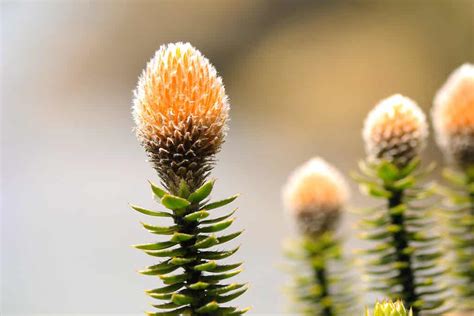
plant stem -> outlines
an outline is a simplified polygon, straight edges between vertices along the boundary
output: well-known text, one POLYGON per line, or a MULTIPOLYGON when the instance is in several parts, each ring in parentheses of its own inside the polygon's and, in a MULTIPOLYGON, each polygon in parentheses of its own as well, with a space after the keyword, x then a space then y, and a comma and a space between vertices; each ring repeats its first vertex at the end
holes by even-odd
POLYGON ((327 300, 330 299, 329 288, 327 280, 326 271, 324 264, 323 266, 315 268, 315 277, 318 283, 321 287, 321 293, 320 298, 323 303, 322 315, 325 316, 333 316, 334 314, 332 310, 332 304, 327 304, 327 300))
MULTIPOLYGON (((194 237, 186 241, 180 242, 180 246, 186 250, 187 255, 197 255, 198 251, 191 246, 196 243, 197 229, 198 225, 197 222, 187 222, 182 218, 188 214, 197 211, 196 206, 190 205, 184 214, 182 215, 175 216, 174 220, 176 224, 182 227, 181 232, 187 234, 194 235, 194 237)), ((194 270, 193 267, 201 262, 194 261, 183 265, 184 270, 187 276, 187 278, 185 282, 189 285, 198 282, 201 276, 202 272, 194 270)), ((199 304, 202 298, 202 294, 198 290, 192 292, 195 292, 193 296, 198 298, 198 300, 190 305, 191 310, 191 316, 198 315, 198 314, 195 310, 199 304)))
MULTIPOLYGON (((396 261, 400 263, 399 274, 399 278, 402 287, 401 298, 405 303, 405 306, 412 307, 414 316, 419 315, 419 308, 413 304, 419 299, 415 291, 415 277, 412 268, 412 260, 410 252, 406 252, 409 246, 407 232, 405 228, 405 222, 404 213, 399 214, 390 214, 391 224, 399 227, 399 230, 393 233, 393 240, 396 251, 395 255, 396 257, 396 261)), ((403 199, 403 191, 393 190, 389 190, 392 194, 388 201, 389 208, 393 208, 401 204, 403 199)))

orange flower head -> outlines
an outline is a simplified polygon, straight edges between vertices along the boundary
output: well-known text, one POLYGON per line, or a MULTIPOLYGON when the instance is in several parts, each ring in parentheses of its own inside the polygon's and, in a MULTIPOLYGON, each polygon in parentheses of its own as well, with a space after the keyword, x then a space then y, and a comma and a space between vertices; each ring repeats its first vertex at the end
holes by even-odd
POLYGON ((175 43, 161 46, 147 65, 139 79, 137 87, 134 92, 133 115, 136 125, 136 136, 147 152, 150 160, 160 176, 165 186, 175 194, 178 190, 180 183, 184 180, 192 191, 200 186, 208 175, 214 163, 215 155, 220 149, 226 135, 229 109, 228 99, 221 78, 217 74, 216 70, 210 63, 198 50, 188 43, 175 43))
POLYGON ((453 72, 445 83, 435 96, 434 103, 432 110, 432 117, 437 143, 451 162, 462 167, 466 167, 470 165, 474 165, 474 65, 470 64, 464 64, 453 72))
POLYGON ((416 156, 417 156, 425 144, 428 134, 428 128, 425 115, 413 100, 398 94, 380 101, 368 115, 364 123, 363 134, 366 150, 369 160, 374 161, 381 159, 387 160, 399 166, 404 166, 416 156))
POLYGON ((304 234, 314 235, 318 235, 333 228, 335 224, 338 220, 342 209, 348 198, 349 194, 348 187, 344 178, 340 172, 321 158, 317 157, 310 160, 298 168, 292 173, 283 190, 283 198, 285 206, 290 212, 296 216, 299 227, 304 234))

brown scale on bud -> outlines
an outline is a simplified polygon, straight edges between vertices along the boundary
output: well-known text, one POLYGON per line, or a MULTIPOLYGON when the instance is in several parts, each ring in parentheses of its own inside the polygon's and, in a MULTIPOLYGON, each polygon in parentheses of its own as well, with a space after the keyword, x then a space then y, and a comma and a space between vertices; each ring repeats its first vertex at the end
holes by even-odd
POLYGON ((226 135, 229 109, 228 99, 221 79, 212 65, 200 52, 188 43, 162 45, 153 58, 149 61, 138 82, 137 88, 134 92, 133 115, 136 125, 136 133, 137 137, 147 152, 151 162, 161 178, 164 185, 173 193, 177 193, 182 180, 193 191, 203 183, 213 167, 215 156, 219 151, 226 135))
POLYGON ((313 158, 295 170, 289 178, 283 190, 283 199, 286 207, 296 218, 301 232, 306 235, 319 235, 325 232, 333 230, 340 217, 341 212, 349 196, 349 191, 345 180, 339 171, 320 158, 313 158))
POLYGON ((419 154, 426 142, 428 134, 428 128, 425 115, 413 100, 398 94, 380 101, 368 115, 364 123, 363 134, 367 154, 370 161, 376 161, 381 159, 389 161, 400 167, 404 166, 419 154))
POLYGON ((464 64, 453 72, 443 86, 438 92, 435 97, 432 112, 433 123, 437 142, 440 147, 449 161, 462 168, 474 165, 474 65, 470 64, 464 64))

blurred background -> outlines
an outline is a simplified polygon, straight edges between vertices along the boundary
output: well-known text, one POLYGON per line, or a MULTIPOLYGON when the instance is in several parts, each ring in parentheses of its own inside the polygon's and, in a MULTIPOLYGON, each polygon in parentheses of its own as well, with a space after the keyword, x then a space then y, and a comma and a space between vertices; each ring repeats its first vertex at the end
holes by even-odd
MULTIPOLYGON (((290 171, 313 156, 320 155, 345 172, 353 170, 364 153, 360 132, 367 112, 381 99, 398 92, 411 97, 426 111, 430 109, 433 95, 454 68, 467 61, 474 62, 474 1, 314 1, 292 0, 85 1, 1 1, 1 315, 60 314, 120 314, 141 315, 150 301, 142 291, 158 284, 158 280, 137 274, 136 270, 154 261, 129 245, 150 241, 152 237, 139 226, 140 216, 129 209, 127 202, 152 207, 153 203, 146 179, 159 181, 132 132, 133 123, 130 113, 132 93, 142 68, 162 43, 188 40, 210 59, 223 77, 232 104, 230 133, 213 174, 218 180, 214 197, 225 197, 240 191, 241 196, 234 204, 239 207, 237 227, 247 229, 239 241, 243 245, 235 259, 245 260, 245 272, 238 278, 251 282, 251 290, 236 302, 242 307, 252 305, 252 315, 284 315, 288 301, 281 290, 288 279, 282 269, 281 243, 295 232, 292 221, 282 209, 280 191, 290 171)), ((348 239, 348 252, 358 246, 352 224, 354 217, 348 213, 341 231, 348 239)), ((426 159, 442 161, 438 151, 432 143, 425 152, 426 159)), ((362 206, 365 202, 354 185, 351 207, 362 206)))

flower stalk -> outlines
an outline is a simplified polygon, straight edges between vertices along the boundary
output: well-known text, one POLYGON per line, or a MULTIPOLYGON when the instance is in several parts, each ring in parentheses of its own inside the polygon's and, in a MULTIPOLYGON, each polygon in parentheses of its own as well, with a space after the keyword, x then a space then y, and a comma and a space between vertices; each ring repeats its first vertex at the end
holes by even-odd
POLYGON ((474 312, 474 64, 464 64, 453 72, 435 96, 432 114, 437 142, 449 165, 442 174, 450 186, 442 191, 446 198, 446 209, 444 213, 447 217, 448 229, 450 237, 450 249, 454 249, 454 256, 453 269, 458 297, 457 309, 469 312, 474 312))
POLYGON ((133 107, 137 138, 144 147, 153 166, 161 179, 163 188, 151 183, 152 194, 166 210, 160 212, 132 205, 133 209, 145 215, 156 218, 166 218, 172 221, 171 225, 159 226, 142 223, 143 227, 151 233, 162 237, 156 242, 134 246, 149 255, 161 259, 158 263, 139 272, 143 274, 159 277, 164 285, 146 292, 149 296, 163 302, 153 305, 159 312, 146 312, 150 316, 185 315, 197 316, 240 315, 249 310, 225 305, 247 291, 247 284, 225 283, 228 279, 240 273, 241 263, 220 264, 220 261, 233 255, 240 247, 229 250, 213 250, 212 248, 230 242, 240 235, 241 231, 228 234, 222 233, 234 222, 233 211, 211 218, 215 210, 234 201, 237 196, 214 202, 208 201, 214 187, 214 180, 207 179, 215 161, 215 156, 224 141, 227 126, 229 105, 221 78, 217 76, 215 69, 201 53, 189 44, 177 43, 162 46, 148 64, 138 82, 133 107))
POLYGON ((354 298, 350 290, 348 274, 342 254, 341 242, 334 232, 348 195, 348 189, 344 179, 338 171, 320 158, 314 158, 296 170, 290 178, 284 189, 284 199, 287 209, 295 216, 301 235, 299 239, 292 241, 287 250, 287 256, 295 261, 294 285, 291 290, 296 306, 296 310, 306 315, 316 315, 327 316, 346 315, 351 312, 354 307, 354 298))
POLYGON ((363 132, 368 156, 366 161, 360 163, 360 174, 355 176, 363 192, 374 198, 384 200, 383 204, 365 211, 359 226, 363 231, 362 237, 371 242, 371 247, 363 251, 367 257, 367 269, 371 282, 370 290, 379 291, 394 300, 399 299, 412 308, 415 316, 427 311, 432 315, 440 315, 446 311, 445 287, 441 284, 444 271, 438 261, 443 255, 436 245, 439 239, 432 231, 434 220, 432 213, 422 202, 433 195, 433 190, 428 186, 419 184, 420 179, 432 170, 421 170, 419 155, 427 136, 427 127, 424 114, 413 101, 400 95, 395 95, 379 103, 369 115, 366 121, 363 132))

